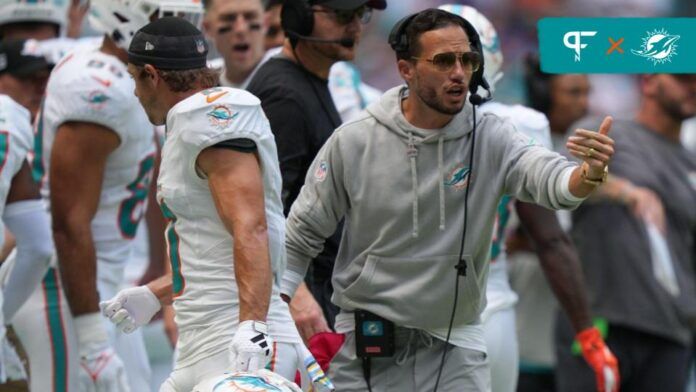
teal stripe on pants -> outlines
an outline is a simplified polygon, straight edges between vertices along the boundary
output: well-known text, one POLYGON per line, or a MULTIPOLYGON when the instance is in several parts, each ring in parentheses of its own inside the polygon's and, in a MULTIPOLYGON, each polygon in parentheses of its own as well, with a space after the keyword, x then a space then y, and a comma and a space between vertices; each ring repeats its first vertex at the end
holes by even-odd
POLYGON ((67 350, 67 341, 65 333, 65 329, 61 313, 61 301, 59 283, 59 277, 56 269, 50 268, 45 276, 42 284, 45 298, 46 308, 46 317, 48 322, 51 345, 51 350, 53 367, 52 372, 54 392, 67 392, 67 369, 68 365, 67 350))

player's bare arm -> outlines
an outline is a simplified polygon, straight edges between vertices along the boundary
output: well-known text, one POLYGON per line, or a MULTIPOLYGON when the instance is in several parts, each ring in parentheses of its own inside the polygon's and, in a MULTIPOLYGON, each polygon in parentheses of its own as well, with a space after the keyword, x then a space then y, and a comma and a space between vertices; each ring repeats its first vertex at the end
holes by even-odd
POLYGON ((626 179, 613 175, 609 175, 607 183, 600 187, 593 195, 593 199, 607 199, 616 201, 625 204, 632 212, 636 218, 644 220, 653 224, 663 233, 665 233, 666 227, 666 218, 663 204, 659 195, 649 188, 638 186, 626 179))
POLYGON ((105 127, 91 123, 68 122, 60 126, 56 135, 51 155, 50 176, 50 193, 53 233, 67 299, 73 314, 77 316, 99 311, 99 298, 96 285, 96 254, 91 229, 91 222, 97 211, 107 157, 120 145, 120 140, 116 133, 105 127))
POLYGON ((523 226, 533 241, 542 267, 549 283, 559 301, 571 320, 574 328, 578 332, 591 326, 591 321, 582 272, 578 256, 570 239, 560 226, 555 212, 533 204, 517 201, 516 206, 516 211, 523 226))
POLYGON ((161 305, 171 305, 173 301, 172 291, 173 283, 171 272, 168 268, 168 272, 163 276, 152 281, 147 283, 147 287, 155 296, 159 301, 161 305))
POLYGON ((255 154, 245 153, 226 149, 207 148, 199 154, 197 161, 198 168, 207 176, 212 196, 221 219, 234 239, 234 257, 236 281, 239 289, 240 311, 240 321, 253 320, 265 321, 268 312, 272 283, 272 275, 271 271, 261 168, 255 154))
POLYGON ((13 178, 11 183, 11 187, 8 194, 6 204, 10 204, 18 201, 40 199, 39 184, 33 180, 31 173, 31 169, 26 161, 25 161, 19 171, 13 178))

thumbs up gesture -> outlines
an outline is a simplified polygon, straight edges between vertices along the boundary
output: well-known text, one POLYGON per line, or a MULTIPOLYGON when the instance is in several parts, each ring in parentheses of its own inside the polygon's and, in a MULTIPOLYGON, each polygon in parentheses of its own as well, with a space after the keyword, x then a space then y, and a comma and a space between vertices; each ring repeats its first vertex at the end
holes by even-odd
POLYGON ((577 129, 573 136, 569 136, 566 146, 570 153, 577 158, 582 160, 587 166, 586 178, 591 179, 601 179, 605 170, 614 152, 614 142, 608 135, 613 121, 612 117, 606 116, 600 126, 598 132, 582 129, 577 129))

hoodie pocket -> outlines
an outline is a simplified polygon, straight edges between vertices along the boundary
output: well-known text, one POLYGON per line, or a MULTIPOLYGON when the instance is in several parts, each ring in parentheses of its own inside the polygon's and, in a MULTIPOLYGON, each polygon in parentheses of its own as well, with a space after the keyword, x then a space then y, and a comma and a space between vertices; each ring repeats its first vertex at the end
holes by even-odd
POLYGON ((459 293, 455 321, 455 325, 470 324, 478 319, 481 301, 481 290, 478 286, 476 272, 470 257, 466 256, 467 274, 456 279, 457 273, 455 267, 458 262, 458 255, 435 256, 423 258, 389 258, 369 255, 358 277, 340 295, 346 303, 357 308, 369 310, 403 326, 424 329, 447 328, 450 320, 455 293, 455 284, 459 283, 459 293))

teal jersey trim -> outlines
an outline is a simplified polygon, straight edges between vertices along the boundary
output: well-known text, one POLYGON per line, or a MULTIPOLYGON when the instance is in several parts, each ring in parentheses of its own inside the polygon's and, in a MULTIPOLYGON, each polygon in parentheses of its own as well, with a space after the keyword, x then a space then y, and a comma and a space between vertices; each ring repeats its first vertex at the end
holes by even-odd
POLYGON ((43 162, 43 148, 44 114, 45 99, 41 104, 37 117, 37 123, 34 136, 34 155, 31 163, 32 175, 34 181, 40 183, 45 173, 45 168, 43 162))
POLYGON ((501 198, 497 208, 497 228, 494 240, 491 247, 491 260, 495 260, 501 253, 505 242, 506 236, 505 232, 511 213, 510 203, 514 199, 510 196, 506 195, 501 198))
POLYGON ((178 296, 182 294, 185 287, 185 280, 181 271, 181 261, 179 251, 180 240, 175 228, 177 218, 162 199, 160 202, 160 207, 164 216, 168 221, 168 225, 165 232, 165 237, 167 241, 169 256, 172 270, 173 288, 173 295, 178 296))

